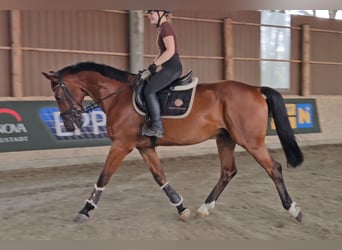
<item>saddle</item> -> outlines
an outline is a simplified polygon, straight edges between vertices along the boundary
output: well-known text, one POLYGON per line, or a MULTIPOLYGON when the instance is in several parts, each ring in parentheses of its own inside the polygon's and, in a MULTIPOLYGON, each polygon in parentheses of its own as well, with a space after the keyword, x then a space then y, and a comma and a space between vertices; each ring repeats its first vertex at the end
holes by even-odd
MULTIPOLYGON (((189 71, 186 75, 174 81, 169 85, 157 93, 158 100, 160 104, 161 112, 161 117, 168 118, 181 118, 185 117, 190 113, 193 102, 194 97, 196 88, 198 83, 198 77, 192 77, 192 71, 189 71)), ((137 83, 134 89, 133 96, 133 105, 136 111, 137 112, 142 115, 146 115, 147 110, 144 98, 144 88, 147 82, 141 79, 137 83)))

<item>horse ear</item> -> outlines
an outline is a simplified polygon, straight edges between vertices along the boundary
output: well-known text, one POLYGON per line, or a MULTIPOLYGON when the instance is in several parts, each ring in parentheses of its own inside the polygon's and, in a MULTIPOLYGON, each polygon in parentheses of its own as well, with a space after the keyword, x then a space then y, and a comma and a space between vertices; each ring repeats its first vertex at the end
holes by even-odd
POLYGON ((55 72, 51 71, 50 70, 50 74, 43 72, 42 73, 45 77, 51 81, 56 80, 55 72))
POLYGON ((41 73, 48 79, 51 80, 51 75, 48 74, 44 72, 41 73))

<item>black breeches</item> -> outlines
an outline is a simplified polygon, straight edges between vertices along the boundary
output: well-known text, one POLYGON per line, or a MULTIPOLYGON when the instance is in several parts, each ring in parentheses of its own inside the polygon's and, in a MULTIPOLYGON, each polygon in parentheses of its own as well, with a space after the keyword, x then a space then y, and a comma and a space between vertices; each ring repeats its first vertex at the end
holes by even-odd
POLYGON ((144 95, 147 96, 152 93, 155 93, 159 91, 167 86, 182 75, 182 66, 179 60, 179 59, 178 55, 174 55, 170 60, 162 65, 162 69, 150 78, 147 82, 146 86, 144 90, 144 95))

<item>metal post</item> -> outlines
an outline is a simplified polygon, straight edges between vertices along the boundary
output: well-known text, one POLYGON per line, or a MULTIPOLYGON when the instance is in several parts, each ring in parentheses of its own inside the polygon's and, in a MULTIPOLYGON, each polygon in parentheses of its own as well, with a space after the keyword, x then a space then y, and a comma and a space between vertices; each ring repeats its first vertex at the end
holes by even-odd
POLYGON ((129 32, 130 54, 130 72, 135 73, 136 73, 144 67, 144 19, 143 11, 141 10, 130 10, 129 13, 129 32))
POLYGON ((302 70, 302 78, 301 95, 304 96, 309 96, 311 92, 311 87, 310 66, 310 25, 303 25, 302 42, 302 70))
POLYGON ((22 55, 21 32, 21 25, 20 10, 11 10, 11 43, 12 49, 11 47, 12 69, 12 78, 13 96, 16 97, 21 97, 24 95, 23 86, 23 60, 22 55))
POLYGON ((234 80, 234 69, 233 50, 233 36, 232 19, 230 18, 225 18, 224 21, 224 50, 225 56, 224 54, 225 70, 225 76, 224 74, 225 79, 230 80, 234 80))

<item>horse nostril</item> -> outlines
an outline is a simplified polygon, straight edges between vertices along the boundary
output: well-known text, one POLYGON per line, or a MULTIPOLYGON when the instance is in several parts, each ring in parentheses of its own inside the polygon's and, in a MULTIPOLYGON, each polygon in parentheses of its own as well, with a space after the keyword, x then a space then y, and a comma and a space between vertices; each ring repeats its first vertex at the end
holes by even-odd
POLYGON ((65 129, 70 132, 74 131, 75 129, 73 125, 74 124, 68 123, 70 122, 65 122, 64 125, 65 129))
POLYGON ((68 132, 72 132, 75 131, 75 127, 73 126, 65 126, 65 127, 68 132))

